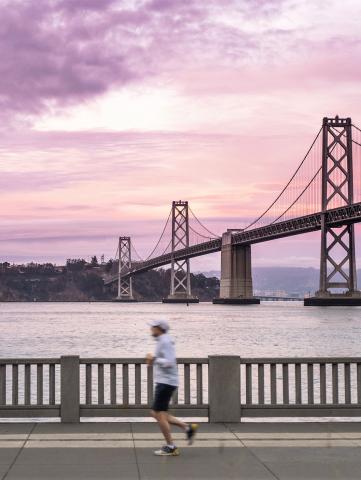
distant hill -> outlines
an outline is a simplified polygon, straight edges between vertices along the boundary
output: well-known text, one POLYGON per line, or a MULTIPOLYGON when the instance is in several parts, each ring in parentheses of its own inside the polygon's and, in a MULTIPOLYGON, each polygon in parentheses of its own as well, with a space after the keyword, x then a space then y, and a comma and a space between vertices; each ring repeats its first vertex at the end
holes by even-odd
MULTIPOLYGON (((314 292, 318 289, 319 277, 319 269, 308 267, 310 268, 294 267, 253 267, 253 285, 255 290, 262 291, 283 291, 289 294, 294 293, 301 295, 314 292)), ((203 272, 205 276, 220 277, 220 271, 213 270, 208 272, 203 272)), ((361 288, 361 269, 357 270, 358 278, 358 283, 361 288)))
MULTIPOLYGON (((82 259, 69 259, 65 266, 57 266, 49 263, 45 264, 30 263, 25 265, 16 265, 5 262, 0 264, 0 301, 109 301, 115 298, 117 294, 117 285, 104 286, 103 277, 111 268, 111 262, 99 265, 95 256, 91 264, 82 259)), ((133 289, 135 297, 142 301, 159 301, 170 293, 170 270, 160 269, 151 271, 135 276, 133 282, 133 289)), ((199 297, 201 301, 209 301, 219 295, 219 278, 206 277, 203 273, 191 276, 192 293, 199 297)))
MULTIPOLYGON (((6 262, 0 264, 0 301, 109 301, 116 297, 116 283, 109 287, 104 285, 103 278, 111 268, 111 262, 99 265, 95 256, 92 261, 89 263, 82 259, 69 259, 65 266, 57 266, 49 263, 45 264, 30 263, 25 265, 11 265, 6 262)), ((319 273, 318 269, 312 268, 280 267, 254 267, 253 272, 254 293, 260 295, 294 295, 303 296, 318 289, 319 273)), ((170 269, 158 269, 134 276, 133 287, 136 298, 141 301, 159 301, 170 293, 170 269)), ((209 272, 191 274, 192 293, 199 297, 201 301, 210 301, 219 295, 219 270, 209 272)), ((361 287, 361 269, 358 273, 359 284, 361 287)))
POLYGON ((319 277, 319 270, 314 268, 276 267, 255 267, 253 270, 253 281, 254 289, 263 291, 272 290, 284 291, 289 294, 296 293, 303 296, 305 293, 314 292, 318 289, 319 277))

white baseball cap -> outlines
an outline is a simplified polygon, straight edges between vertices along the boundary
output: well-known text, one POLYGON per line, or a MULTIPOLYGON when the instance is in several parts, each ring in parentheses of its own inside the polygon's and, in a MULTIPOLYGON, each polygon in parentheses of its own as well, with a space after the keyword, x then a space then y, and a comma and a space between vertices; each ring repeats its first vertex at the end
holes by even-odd
POLYGON ((149 323, 150 326, 153 327, 157 327, 161 328, 164 332, 167 332, 169 329, 170 328, 168 322, 165 320, 160 319, 158 320, 154 320, 149 323))

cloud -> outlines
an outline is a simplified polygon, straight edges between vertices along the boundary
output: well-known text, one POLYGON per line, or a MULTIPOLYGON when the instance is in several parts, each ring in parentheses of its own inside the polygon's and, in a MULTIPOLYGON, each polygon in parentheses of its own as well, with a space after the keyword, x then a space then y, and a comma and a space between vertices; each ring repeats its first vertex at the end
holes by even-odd
POLYGON ((357 13, 357 6, 348 0, 349 16, 344 26, 337 23, 337 5, 331 2, 324 14, 325 23, 318 19, 319 7, 303 0, 210 0, 203 2, 192 0, 33 0, 0 0, 0 110, 3 117, 35 116, 67 106, 86 102, 111 90, 134 84, 144 85, 149 79, 162 78, 162 82, 184 84, 196 93, 268 91, 302 85, 314 85, 317 80, 334 81, 360 78, 360 69, 357 62, 351 61, 361 50, 353 20, 357 13))
MULTIPOLYGON (((251 36, 233 27, 225 25, 217 20, 217 12, 226 7, 230 14, 237 3, 231 0, 199 2, 192 0, 158 0, 131 2, 116 0, 38 0, 34 1, 14 0, 1 0, 0 5, 0 106, 3 115, 17 114, 38 115, 47 110, 87 101, 112 89, 143 81, 161 73, 175 75, 181 65, 200 61, 209 62, 246 56, 257 46, 251 36)), ((265 8, 257 2, 250 2, 259 9, 265 8)), ((243 10, 248 2, 241 3, 243 10)))
POLYGON ((131 20, 125 18, 124 12, 114 13, 113 9, 116 2, 110 0, 98 2, 88 0, 84 2, 38 0, 33 2, 14 0, 0 4, 1 23, 0 28, 1 55, 0 72, 0 106, 3 111, 36 114, 52 106, 52 102, 59 102, 63 104, 82 101, 93 96, 104 93, 114 84, 123 85, 145 74, 147 70, 147 63, 142 61, 142 47, 137 44, 135 32, 127 31, 127 25, 131 20))
POLYGON ((73 173, 70 175, 63 173, 58 173, 41 171, 29 172, 13 172, 2 172, 0 178, 0 188, 2 192, 17 192, 36 191, 43 190, 47 191, 59 188, 63 188, 68 185, 73 183, 77 183, 79 179, 77 175, 73 173))
POLYGON ((157 237, 174 198, 188 199, 198 217, 219 233, 229 226, 242 226, 266 208, 298 165, 323 116, 337 113, 351 115, 356 120, 361 113, 359 88, 361 43, 359 31, 360 3, 355 0, 330 1, 325 9, 322 3, 295 0, 0 0, 0 128, 17 126, 0 133, 0 188, 3 193, 0 211, 2 223, 2 253, 15 257, 20 247, 31 258, 44 253, 47 241, 49 258, 112 250, 117 236, 122 232, 134 234, 142 251, 147 252, 157 237), (106 110, 109 120, 105 127, 117 130, 134 128, 133 132, 105 131, 93 105, 118 97, 113 110, 106 110), (91 131, 79 132, 76 121, 69 127, 79 110, 94 120, 91 131), (143 124, 131 123, 132 117, 148 117, 143 124), (28 238, 32 243, 29 249, 26 241, 11 242, 13 238, 28 238), (50 124, 55 115, 60 120, 56 127, 50 124), (10 225, 17 225, 18 231, 12 236, 10 225), (32 130, 29 125, 41 126, 42 132, 32 130), (157 102, 169 93, 170 101, 157 102), (145 100, 153 94, 153 103, 145 100), (50 131, 55 128, 74 131, 50 131), (127 110, 125 97, 131 105, 127 110))

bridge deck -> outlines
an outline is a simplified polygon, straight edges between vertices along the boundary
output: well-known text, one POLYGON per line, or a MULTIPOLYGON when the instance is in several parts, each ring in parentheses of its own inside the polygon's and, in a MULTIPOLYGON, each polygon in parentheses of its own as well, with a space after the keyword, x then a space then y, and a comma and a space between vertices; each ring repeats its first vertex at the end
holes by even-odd
MULTIPOLYGON (((232 244, 237 246, 259 243, 301 234, 313 232, 321 229, 321 222, 322 214, 320 212, 284 221, 280 221, 273 224, 236 233, 233 236, 232 244)), ((326 213, 326 223, 331 226, 335 227, 351 223, 356 223, 361 221, 361 202, 348 206, 344 206, 328 210, 326 213)), ((179 261, 187 258, 191 258, 216 252, 221 250, 221 239, 215 239, 178 250, 174 251, 174 259, 179 261)), ((143 262, 136 262, 131 272, 124 275, 124 277, 140 273, 169 264, 172 258, 172 254, 168 253, 163 255, 152 258, 143 262)), ((103 280, 106 285, 116 281, 119 276, 115 275, 103 280)))
POLYGON ((100 480, 120 479, 129 480, 135 479, 160 480, 215 479, 294 480, 359 479, 361 468, 361 423, 331 423, 271 423, 201 424, 197 441, 193 447, 186 446, 181 433, 174 434, 182 454, 178 457, 162 458, 153 456, 153 450, 162 443, 157 426, 153 423, 102 423, 56 424, 52 423, 0 424, 0 479, 5 480, 93 479, 100 480))

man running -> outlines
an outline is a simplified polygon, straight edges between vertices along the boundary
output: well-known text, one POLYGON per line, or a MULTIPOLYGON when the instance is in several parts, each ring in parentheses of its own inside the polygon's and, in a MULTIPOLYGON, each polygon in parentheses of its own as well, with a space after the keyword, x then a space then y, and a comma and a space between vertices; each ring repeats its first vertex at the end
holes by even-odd
POLYGON ((167 332, 169 331, 169 324, 164 320, 156 320, 150 323, 151 329, 151 335, 156 339, 157 343, 154 356, 149 353, 146 358, 148 365, 154 365, 154 372, 155 390, 151 413, 158 423, 167 444, 160 449, 155 451, 155 455, 168 456, 175 456, 179 455, 179 451, 173 441, 170 429, 170 423, 183 429, 186 434, 189 444, 192 444, 198 425, 185 423, 168 413, 169 405, 172 396, 178 386, 178 373, 174 342, 167 332))

